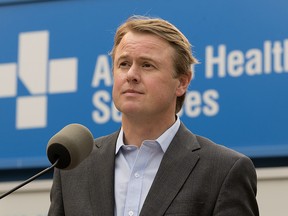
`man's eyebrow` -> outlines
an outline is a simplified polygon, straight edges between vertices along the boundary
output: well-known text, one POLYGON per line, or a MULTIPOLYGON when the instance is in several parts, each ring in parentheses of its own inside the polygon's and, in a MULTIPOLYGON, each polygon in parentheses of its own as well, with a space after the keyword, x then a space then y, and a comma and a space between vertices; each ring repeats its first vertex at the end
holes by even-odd
POLYGON ((115 60, 116 63, 122 60, 123 59, 124 59, 128 58, 128 54, 122 54, 124 55, 120 55, 116 60, 115 58, 116 62, 115 60))

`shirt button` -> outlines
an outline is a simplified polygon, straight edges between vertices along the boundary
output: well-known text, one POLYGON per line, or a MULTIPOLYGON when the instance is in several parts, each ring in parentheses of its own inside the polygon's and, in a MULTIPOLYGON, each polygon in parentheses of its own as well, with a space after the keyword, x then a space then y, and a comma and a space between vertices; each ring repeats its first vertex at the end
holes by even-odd
POLYGON ((140 174, 136 172, 134 175, 137 179, 138 178, 140 177, 140 174))
POLYGON ((129 211, 128 214, 129 216, 133 216, 134 214, 134 212, 133 211, 129 211))

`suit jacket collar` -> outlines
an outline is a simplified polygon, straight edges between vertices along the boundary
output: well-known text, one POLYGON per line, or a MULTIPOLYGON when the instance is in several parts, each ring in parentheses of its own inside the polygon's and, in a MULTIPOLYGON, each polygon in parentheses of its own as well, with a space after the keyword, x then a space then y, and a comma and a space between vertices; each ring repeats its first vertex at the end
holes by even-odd
POLYGON ((199 158, 196 150, 200 148, 200 146, 195 136, 181 123, 181 125, 179 129, 166 152, 164 155, 158 171, 148 194, 145 201, 139 216, 159 215, 163 215, 168 207, 183 185, 195 166, 199 158))

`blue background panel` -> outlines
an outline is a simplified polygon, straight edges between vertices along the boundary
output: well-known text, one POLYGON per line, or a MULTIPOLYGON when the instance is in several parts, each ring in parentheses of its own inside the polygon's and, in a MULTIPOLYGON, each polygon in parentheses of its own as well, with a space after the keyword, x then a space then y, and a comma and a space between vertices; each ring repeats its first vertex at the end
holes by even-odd
MULTIPOLYGON (((176 25, 187 37, 193 46, 193 52, 200 62, 195 68, 195 77, 189 88, 190 99, 182 112, 181 118, 191 131, 209 138, 218 143, 239 151, 253 158, 288 156, 287 112, 288 108, 288 30, 285 25, 287 19, 288 5, 287 0, 267 1, 234 1, 222 0, 218 1, 206 0, 197 2, 186 0, 130 1, 126 0, 118 1, 73 1, 41 1, 37 3, 4 5, 0 1, 0 66, 9 63, 17 64, 17 95, 13 97, 0 97, 0 169, 33 168, 47 166, 49 163, 46 157, 46 146, 49 139, 65 125, 76 122, 88 126, 95 138, 116 131, 120 126, 119 113, 114 111, 111 96, 112 86, 103 79, 97 87, 92 84, 98 65, 103 67, 96 73, 104 73, 107 68, 99 59, 103 55, 111 70, 111 60, 108 54, 112 47, 114 34, 118 26, 130 16, 136 14, 160 17, 166 19, 176 25), (19 76, 19 34, 38 32, 47 30, 49 37, 48 63, 54 59, 77 58, 77 92, 51 94, 48 91, 39 95, 47 97, 47 121, 44 127, 21 129, 16 128, 17 115, 16 102, 20 96, 38 96, 29 91, 19 76), (219 65, 213 64, 213 78, 208 78, 208 48, 213 48, 213 58, 217 58, 221 46, 225 46, 224 69, 225 77, 219 76, 219 65), (261 65, 261 71, 256 75, 247 75, 247 64, 261 65), (243 62, 229 69, 235 53, 243 55, 243 62), (247 56, 251 50, 258 51, 261 59, 256 63, 252 64, 256 57, 247 56), (271 73, 267 74, 264 66, 268 61, 264 56, 270 54, 271 73), (243 67, 242 73, 238 77, 231 76, 232 71, 243 67), (104 122, 96 122, 92 113, 98 113, 104 122), (264 43, 271 43, 271 52, 265 51, 264 43), (209 92, 217 93, 217 97, 213 97, 209 92)), ((30 113, 31 118, 35 118, 35 113, 30 113)), ((49 77, 49 67, 47 67, 47 77, 49 77)))

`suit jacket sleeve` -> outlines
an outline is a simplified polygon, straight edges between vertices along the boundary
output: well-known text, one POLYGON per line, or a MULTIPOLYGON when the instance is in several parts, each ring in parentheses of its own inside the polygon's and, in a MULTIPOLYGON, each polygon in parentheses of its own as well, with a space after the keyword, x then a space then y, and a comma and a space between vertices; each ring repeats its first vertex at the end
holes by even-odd
POLYGON ((221 186, 219 195, 218 196, 213 214, 215 216, 225 216, 229 215, 246 216, 254 216, 259 215, 257 202, 255 198, 256 196, 256 189, 257 179, 255 170, 254 166, 249 158, 245 157, 240 157, 232 166, 225 178, 221 186))

